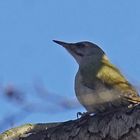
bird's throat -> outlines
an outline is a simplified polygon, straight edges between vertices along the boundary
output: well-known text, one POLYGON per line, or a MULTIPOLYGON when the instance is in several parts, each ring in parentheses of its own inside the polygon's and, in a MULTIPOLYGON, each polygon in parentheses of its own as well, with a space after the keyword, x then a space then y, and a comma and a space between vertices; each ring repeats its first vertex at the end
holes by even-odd
POLYGON ((79 68, 80 72, 80 73, 82 77, 83 82, 87 84, 92 83, 94 83, 95 79, 96 80, 98 72, 99 72, 102 67, 102 64, 103 66, 101 59, 102 61, 102 59, 96 56, 90 56, 86 58, 85 58, 79 68))

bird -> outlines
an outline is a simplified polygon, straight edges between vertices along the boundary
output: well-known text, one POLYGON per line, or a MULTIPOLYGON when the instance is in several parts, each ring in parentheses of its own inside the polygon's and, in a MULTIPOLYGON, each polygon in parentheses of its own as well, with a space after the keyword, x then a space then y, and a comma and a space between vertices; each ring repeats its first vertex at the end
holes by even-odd
POLYGON ((137 90, 135 88, 123 75, 119 69, 114 65, 111 62, 108 58, 105 52, 97 45, 91 42, 87 41, 78 42, 74 43, 67 43, 62 41, 54 40, 52 40, 56 43, 64 47, 73 57, 76 61, 79 66, 78 71, 75 77, 75 87, 74 85, 76 97, 79 101, 85 108, 88 113, 93 113, 104 112, 112 110, 119 108, 125 107, 129 108, 138 105, 140 102, 140 97, 137 90))

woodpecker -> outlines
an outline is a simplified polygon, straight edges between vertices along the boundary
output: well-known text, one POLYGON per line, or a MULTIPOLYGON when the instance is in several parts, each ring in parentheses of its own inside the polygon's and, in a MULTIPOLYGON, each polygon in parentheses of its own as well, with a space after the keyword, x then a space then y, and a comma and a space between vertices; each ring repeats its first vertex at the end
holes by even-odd
POLYGON ((79 68, 75 78, 75 92, 78 99, 80 103, 84 106, 87 111, 87 112, 92 113, 102 112, 122 107, 127 107, 134 106, 140 103, 140 97, 137 92, 133 85, 130 84, 126 78, 125 78, 117 67, 111 63, 105 53, 100 47, 93 43, 86 41, 74 43, 68 43, 60 41, 54 40, 52 40, 56 43, 64 47, 74 58, 78 64, 79 68))

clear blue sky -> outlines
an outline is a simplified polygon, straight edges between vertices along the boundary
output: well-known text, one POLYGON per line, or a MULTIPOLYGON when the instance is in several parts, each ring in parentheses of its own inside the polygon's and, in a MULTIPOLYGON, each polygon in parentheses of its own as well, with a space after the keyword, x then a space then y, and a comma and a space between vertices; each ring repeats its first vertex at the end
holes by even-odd
MULTIPOLYGON (((49 91, 65 96, 73 98, 75 96, 73 87, 74 77, 78 67, 74 60, 63 48, 52 42, 53 39, 61 40, 69 42, 74 42, 86 40, 96 43, 105 50, 112 62, 118 66, 131 82, 139 86, 140 86, 140 42, 140 1, 138 0, 133 1, 129 0, 118 0, 116 1, 110 0, 40 0, 1 0, 0 3, 0 84, 5 85, 11 83, 21 88, 30 93, 34 80, 41 79, 49 91)), ((78 110, 63 112, 59 112, 54 115, 46 112, 46 114, 34 114, 29 116, 19 123, 20 124, 31 122, 35 123, 40 122, 63 121, 76 118, 76 112, 85 110, 82 108, 78 110)), ((11 105, 6 103, 1 97, 0 114, 0 119, 11 111, 11 105)))

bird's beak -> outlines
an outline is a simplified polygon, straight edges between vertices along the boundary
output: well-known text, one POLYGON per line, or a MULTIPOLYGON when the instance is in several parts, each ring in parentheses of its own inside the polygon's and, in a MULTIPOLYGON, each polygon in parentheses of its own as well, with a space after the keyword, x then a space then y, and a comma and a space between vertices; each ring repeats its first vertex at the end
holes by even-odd
POLYGON ((79 60, 78 55, 79 55, 76 51, 77 47, 76 47, 75 43, 68 43, 56 40, 53 40, 54 42, 62 46, 74 57, 78 64, 80 63, 79 60))
POLYGON ((67 43, 62 41, 54 40, 53 39, 54 42, 62 46, 67 49, 69 49, 69 48, 71 45, 71 43, 67 43))

